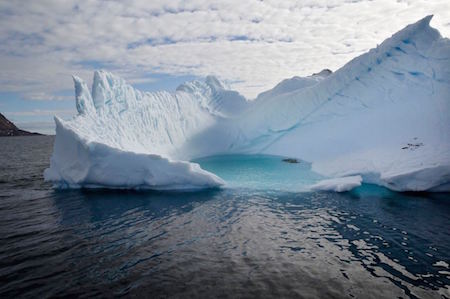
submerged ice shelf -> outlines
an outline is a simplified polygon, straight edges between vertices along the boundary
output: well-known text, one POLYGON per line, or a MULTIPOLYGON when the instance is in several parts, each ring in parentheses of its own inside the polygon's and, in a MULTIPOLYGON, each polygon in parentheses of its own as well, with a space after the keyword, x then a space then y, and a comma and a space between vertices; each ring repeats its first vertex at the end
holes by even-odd
POLYGON ((194 189, 220 186, 225 183, 222 178, 190 161, 203 157, 227 154, 262 154, 296 158, 311 163, 312 171, 329 181, 311 183, 314 189, 345 191, 363 182, 380 185, 396 191, 450 191, 450 41, 429 26, 431 15, 401 30, 374 49, 354 59, 334 73, 326 71, 304 78, 296 77, 283 81, 271 90, 262 93, 254 100, 247 100, 237 92, 225 88, 217 78, 209 76, 204 82, 198 81, 188 82, 178 87, 175 93, 161 92, 147 93, 136 90, 122 79, 104 71, 95 71, 92 90, 78 77, 74 77, 78 115, 68 122, 56 118, 56 138, 50 168, 45 171, 45 179, 54 183, 56 187, 85 187, 169 189, 194 189))

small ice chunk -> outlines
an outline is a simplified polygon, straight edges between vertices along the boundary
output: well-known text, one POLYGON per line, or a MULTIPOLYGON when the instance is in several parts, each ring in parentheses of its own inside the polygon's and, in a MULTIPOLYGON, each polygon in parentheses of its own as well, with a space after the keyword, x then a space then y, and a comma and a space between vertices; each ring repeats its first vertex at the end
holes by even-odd
POLYGON ((311 186, 311 190, 316 191, 327 191, 344 192, 349 191, 356 187, 360 186, 363 178, 359 175, 355 176, 349 176, 345 177, 328 179, 320 181, 317 183, 311 186))

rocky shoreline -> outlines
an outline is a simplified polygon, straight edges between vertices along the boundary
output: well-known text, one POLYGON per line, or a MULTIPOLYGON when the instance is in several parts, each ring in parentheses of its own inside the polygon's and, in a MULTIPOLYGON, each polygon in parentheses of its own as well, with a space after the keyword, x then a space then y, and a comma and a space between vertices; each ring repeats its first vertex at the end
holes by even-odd
POLYGON ((22 136, 30 136, 43 135, 39 133, 29 132, 18 128, 2 114, 0 112, 0 137, 22 136))

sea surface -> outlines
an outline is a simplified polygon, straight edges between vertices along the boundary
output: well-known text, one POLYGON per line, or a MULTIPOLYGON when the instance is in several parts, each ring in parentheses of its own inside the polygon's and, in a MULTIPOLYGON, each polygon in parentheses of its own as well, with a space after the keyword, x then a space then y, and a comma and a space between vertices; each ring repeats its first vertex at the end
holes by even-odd
POLYGON ((305 162, 297 164, 283 163, 279 157, 263 156, 224 156, 197 160, 201 165, 221 176, 230 183, 223 189, 189 193, 88 190, 53 190, 51 184, 43 182, 43 170, 48 168, 54 137, 0 137, 0 298, 92 297, 207 298, 215 297, 228 298, 274 297, 283 298, 450 298, 450 194, 396 193, 371 185, 364 185, 348 193, 302 192, 303 186, 316 179, 305 162), (300 185, 298 189, 285 186, 300 185), (292 174, 298 174, 293 182, 292 174))

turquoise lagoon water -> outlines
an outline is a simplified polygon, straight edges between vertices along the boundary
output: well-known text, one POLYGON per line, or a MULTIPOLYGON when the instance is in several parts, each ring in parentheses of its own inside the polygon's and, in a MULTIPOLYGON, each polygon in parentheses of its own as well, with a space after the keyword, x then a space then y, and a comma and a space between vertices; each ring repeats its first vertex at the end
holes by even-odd
POLYGON ((228 181, 227 188, 197 192, 149 192, 98 190, 55 190, 43 180, 42 171, 49 166, 53 137, 36 137, 0 138, 0 298, 95 297, 198 298, 450 298, 450 194, 410 193, 397 193, 375 186, 365 185, 345 193, 321 192, 296 192, 318 179, 306 163, 290 164, 282 162, 280 157, 256 156, 228 156, 199 159, 199 164, 228 181))
POLYGON ((197 159, 193 161, 200 164, 202 168, 211 172, 217 175, 226 181, 226 188, 244 188, 256 190, 277 190, 298 192, 308 190, 308 187, 324 178, 324 177, 312 171, 310 163, 298 160, 298 163, 292 163, 284 162, 283 157, 267 155, 223 155, 197 159))

